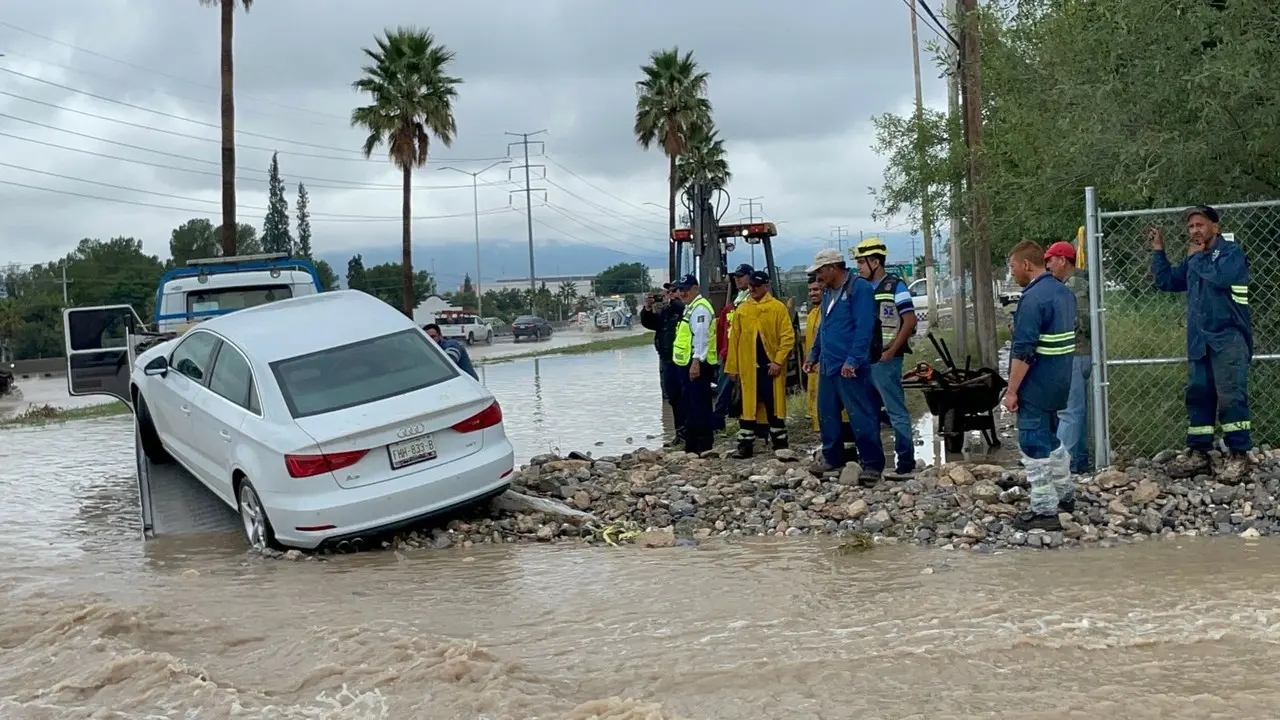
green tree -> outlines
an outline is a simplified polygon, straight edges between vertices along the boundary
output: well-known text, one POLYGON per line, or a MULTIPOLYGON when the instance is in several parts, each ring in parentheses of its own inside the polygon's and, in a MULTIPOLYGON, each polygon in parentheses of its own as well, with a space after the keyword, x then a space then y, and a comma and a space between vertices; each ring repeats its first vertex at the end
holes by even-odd
POLYGON ((464 275, 464 279, 462 287, 462 293, 470 293, 474 294, 474 289, 470 275, 468 273, 464 275))
POLYGON ((296 207, 297 237, 297 251, 302 257, 310 259, 312 255, 312 234, 309 209, 309 197, 304 184, 300 182, 298 186, 298 197, 296 207))
POLYGON ((323 290, 328 291, 338 289, 339 285, 336 274, 328 262, 322 259, 314 261, 314 264, 323 290))
POLYGON ((292 253, 293 243, 290 228, 287 198, 285 196, 285 187, 279 172, 278 153, 274 153, 269 167, 268 208, 264 221, 261 244, 265 253, 292 253))
POLYGON ((616 264, 601 272, 594 280, 594 290, 596 295, 601 296, 611 295, 642 294, 650 290, 651 281, 649 275, 648 267, 642 262, 616 264))
MULTIPOLYGON (((236 237, 236 256, 242 256, 258 254, 263 252, 262 244, 258 236, 257 229, 253 225, 242 223, 238 226, 236 237)), ((216 232, 218 237, 222 236, 222 229, 220 225, 216 232)), ((224 253, 219 254, 225 257, 224 253)))
POLYGON ((348 289, 366 291, 367 283, 366 271, 363 262, 362 255, 358 254, 350 258, 347 264, 346 280, 348 289))
POLYGON ((218 237, 211 222, 204 218, 192 218, 170 232, 169 251, 173 266, 182 266, 192 259, 217 257, 221 255, 221 248, 218 243, 218 237))
MULTIPOLYGON (((238 234, 230 230, 237 227, 235 176, 236 168, 235 135, 234 84, 234 18, 237 0, 199 0, 203 6, 220 6, 220 69, 222 193, 222 218, 221 247, 223 256, 235 256, 238 252, 238 234)), ((238 0, 247 13, 253 4, 253 0, 238 0)), ((242 249, 238 254, 247 254, 242 249)))
MULTIPOLYGON (((358 289, 381 299, 394 307, 400 307, 403 301, 400 283, 403 276, 402 267, 397 263, 384 263, 370 267, 365 270, 364 287, 358 289)), ((416 271, 413 275, 413 282, 411 300, 412 304, 409 311, 410 317, 414 308, 436 291, 434 278, 427 271, 416 271)))
POLYGON ((686 188, 696 179, 702 179, 710 189, 724 189, 732 178, 724 147, 724 141, 718 137, 718 131, 709 117, 692 126, 685 151, 677 160, 677 186, 682 190, 686 188))
MULTIPOLYGON (((657 144, 668 158, 669 205, 669 231, 676 228, 676 199, 679 187, 677 165, 678 158, 685 152, 687 140, 692 129, 701 123, 710 124, 711 106, 706 96, 709 74, 699 70, 691 51, 681 56, 678 47, 651 53, 649 64, 640 67, 644 77, 636 83, 637 101, 633 132, 640 146, 646 151, 657 144)), ((675 244, 669 243, 668 261, 672 273, 675 265, 675 244)))
POLYGON ((353 83, 354 88, 369 95, 371 104, 353 109, 350 123, 369 132, 362 149, 367 158, 380 146, 386 146, 390 160, 402 173, 402 310, 408 316, 412 316, 418 286, 413 268, 411 234, 412 171, 427 164, 432 137, 448 148, 457 132, 453 106, 461 79, 447 74, 455 53, 438 43, 429 31, 403 27, 385 31, 385 37, 376 39, 377 49, 363 49, 371 63, 362 68, 363 76, 353 83))

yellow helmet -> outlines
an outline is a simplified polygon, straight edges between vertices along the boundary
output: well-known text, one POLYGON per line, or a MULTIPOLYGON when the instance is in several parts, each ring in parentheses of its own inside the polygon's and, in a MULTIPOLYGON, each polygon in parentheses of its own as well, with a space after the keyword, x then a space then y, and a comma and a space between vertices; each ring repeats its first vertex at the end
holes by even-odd
POLYGON ((878 238, 873 237, 860 242, 857 247, 854 254, 854 259, 860 259, 878 255, 883 258, 887 258, 887 246, 878 238))

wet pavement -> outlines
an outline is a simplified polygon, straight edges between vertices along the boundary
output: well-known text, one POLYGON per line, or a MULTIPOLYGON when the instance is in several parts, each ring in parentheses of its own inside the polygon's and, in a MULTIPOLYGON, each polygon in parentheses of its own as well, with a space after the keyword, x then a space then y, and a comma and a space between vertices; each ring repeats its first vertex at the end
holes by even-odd
MULTIPOLYGON (((358 554, 317 562, 280 562, 249 555, 237 535, 140 541, 130 419, 119 417, 0 431, 0 590, 7 609, 0 617, 0 718, 29 719, 274 718, 463 719, 846 718, 1191 719, 1269 717, 1280 698, 1272 670, 1280 660, 1280 544, 1191 538, 1087 552, 1030 552, 984 555, 887 547, 853 557, 837 554, 820 540, 745 539, 663 551, 526 545, 358 554)), ((522 458, 555 447, 618 453, 661 431, 660 398, 652 349, 516 361, 484 368, 484 379, 503 403, 509 431, 522 458)))

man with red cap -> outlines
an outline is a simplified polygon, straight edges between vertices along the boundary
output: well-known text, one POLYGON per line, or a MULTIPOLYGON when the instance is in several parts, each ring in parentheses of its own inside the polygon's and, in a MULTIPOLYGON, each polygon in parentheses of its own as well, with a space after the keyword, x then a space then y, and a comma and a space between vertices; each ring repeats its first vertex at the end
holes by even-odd
POLYGON ((1091 334, 1088 279, 1084 271, 1076 269, 1076 248, 1068 242, 1058 240, 1049 246, 1044 255, 1047 269, 1074 294, 1076 303, 1075 343, 1072 361, 1071 383, 1066 409, 1059 412, 1058 438, 1070 456, 1070 472, 1078 474, 1088 472, 1088 417, 1087 412, 1088 382, 1091 375, 1091 334))
POLYGON ((1191 453, 1174 461, 1166 468, 1171 477, 1188 477, 1211 468, 1208 452, 1213 448, 1215 421, 1221 425, 1224 443, 1231 453, 1217 480, 1230 484, 1246 481, 1249 467, 1248 452, 1251 448, 1251 424, 1247 390, 1249 366, 1253 350, 1253 335, 1248 301, 1250 274, 1247 258, 1240 246, 1220 235, 1218 210, 1204 205, 1190 208, 1183 214, 1190 240, 1185 258, 1176 266, 1172 266, 1164 250, 1163 236, 1157 227, 1147 230, 1152 249, 1151 265, 1156 290, 1187 293, 1187 336, 1188 382, 1186 392, 1189 425, 1186 438, 1191 453))

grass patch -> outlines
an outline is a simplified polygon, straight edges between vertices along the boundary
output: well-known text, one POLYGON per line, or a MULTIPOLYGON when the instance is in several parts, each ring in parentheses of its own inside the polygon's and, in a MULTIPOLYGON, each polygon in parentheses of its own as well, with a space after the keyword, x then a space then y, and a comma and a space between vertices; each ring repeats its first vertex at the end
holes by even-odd
POLYGON ((76 408, 59 408, 46 404, 31 407, 8 419, 0 420, 0 428, 9 428, 23 426, 37 426, 71 421, 122 415, 130 413, 130 409, 124 402, 115 401, 76 408))
POLYGON ((548 348, 521 353, 473 360, 473 365, 492 365, 517 360, 558 355, 581 354, 600 352, 653 345, 653 335, 650 331, 616 337, 609 337, 574 345, 548 348))

